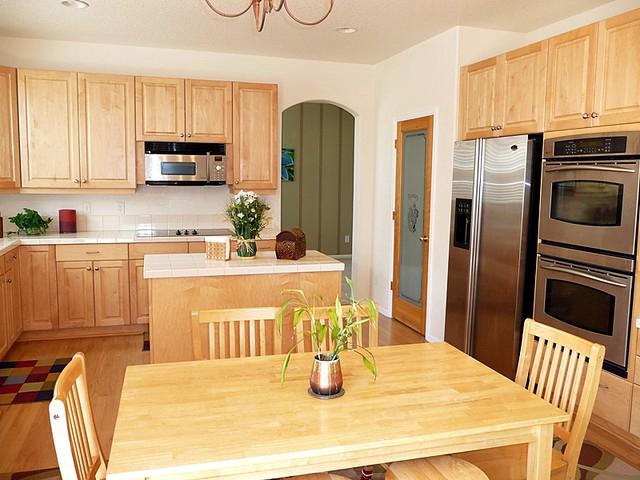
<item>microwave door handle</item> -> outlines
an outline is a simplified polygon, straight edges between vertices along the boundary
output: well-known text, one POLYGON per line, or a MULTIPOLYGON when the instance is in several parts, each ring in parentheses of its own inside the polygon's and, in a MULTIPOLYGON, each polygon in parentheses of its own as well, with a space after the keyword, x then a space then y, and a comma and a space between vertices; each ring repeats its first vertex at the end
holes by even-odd
POLYGON ((611 172, 622 173, 636 173, 636 171, 632 169, 615 167, 609 167, 593 165, 565 165, 563 166, 556 166, 548 167, 544 170, 548 172, 567 171, 582 171, 580 170, 595 171, 611 172))
POLYGON ((627 288, 627 285, 609 280, 603 279, 599 277, 582 272, 566 268, 554 266, 548 266, 543 264, 539 266, 543 269, 551 270, 562 273, 565 273, 596 281, 606 284, 622 288, 627 288))

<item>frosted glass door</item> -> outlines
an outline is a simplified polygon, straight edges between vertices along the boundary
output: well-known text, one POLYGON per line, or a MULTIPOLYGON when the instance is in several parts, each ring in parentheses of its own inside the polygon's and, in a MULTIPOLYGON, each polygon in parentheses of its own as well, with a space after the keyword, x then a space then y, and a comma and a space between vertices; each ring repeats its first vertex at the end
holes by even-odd
POLYGON ((417 131, 405 135, 403 149, 402 198, 400 217, 401 226, 400 237, 400 252, 399 295, 401 299, 420 307, 422 303, 423 282, 423 260, 424 250, 421 238, 424 230, 425 180, 426 167, 425 163, 427 144, 427 131, 417 131))

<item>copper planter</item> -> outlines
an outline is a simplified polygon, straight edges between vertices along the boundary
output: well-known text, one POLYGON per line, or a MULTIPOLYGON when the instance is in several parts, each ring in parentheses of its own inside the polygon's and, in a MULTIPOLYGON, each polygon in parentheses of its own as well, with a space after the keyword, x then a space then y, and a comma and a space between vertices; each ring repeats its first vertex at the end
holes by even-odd
POLYGON ((314 359, 310 377, 310 390, 316 395, 330 397, 335 396, 342 391, 343 379, 339 358, 331 360, 329 355, 320 354, 315 356, 314 359))

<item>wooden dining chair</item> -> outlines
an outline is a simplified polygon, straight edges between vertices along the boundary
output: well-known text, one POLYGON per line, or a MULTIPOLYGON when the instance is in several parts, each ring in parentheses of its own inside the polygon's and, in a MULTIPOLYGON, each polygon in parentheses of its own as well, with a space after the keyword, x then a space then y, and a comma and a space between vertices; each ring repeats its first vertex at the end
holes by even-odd
POLYGON ((250 357, 282 353, 282 340, 276 329, 275 321, 278 308, 270 307, 260 307, 258 308, 249 308, 209 310, 192 313, 192 329, 193 355, 195 360, 250 357), (203 349, 204 339, 202 333, 202 325, 207 325, 208 347, 203 349))
POLYGON ((92 409, 88 393, 85 360, 83 353, 76 353, 60 374, 54 388, 53 398, 49 406, 49 417, 57 459, 62 480, 83 480, 104 479, 106 475, 106 464, 96 431, 92 409))
MULTIPOLYGON (((376 322, 366 323, 365 329, 362 325, 357 328, 358 333, 357 338, 352 338, 350 345, 352 348, 358 341, 362 346, 369 347, 373 347, 378 346, 378 327, 376 322), (366 340, 365 337, 365 331, 366 329, 366 340)), ((295 329, 295 338, 297 342, 297 353, 314 351, 310 339, 304 332, 309 332, 310 328, 309 320, 306 318, 298 324, 295 329)), ((315 309, 314 313, 317 319, 324 323, 329 321, 328 311, 335 307, 320 307, 315 309)), ((340 326, 344 326, 345 316, 354 308, 350 305, 342 305, 343 313, 342 317, 338 319, 340 326)), ((369 309, 364 307, 358 309, 355 315, 357 319, 367 318, 370 314, 369 309)), ((331 340, 330 335, 326 335, 323 347, 328 350, 331 348, 331 340)))
MULTIPOLYGON (((515 381, 533 394, 570 414, 570 419, 566 422, 555 426, 554 434, 566 444, 563 452, 553 449, 552 466, 552 480, 572 480, 576 478, 578 461, 598 390, 605 351, 604 347, 562 331, 527 319, 524 326, 519 362, 515 381)), ((455 456, 471 462, 481 468, 493 479, 517 480, 526 478, 527 446, 523 445, 512 446, 464 453, 455 456)))

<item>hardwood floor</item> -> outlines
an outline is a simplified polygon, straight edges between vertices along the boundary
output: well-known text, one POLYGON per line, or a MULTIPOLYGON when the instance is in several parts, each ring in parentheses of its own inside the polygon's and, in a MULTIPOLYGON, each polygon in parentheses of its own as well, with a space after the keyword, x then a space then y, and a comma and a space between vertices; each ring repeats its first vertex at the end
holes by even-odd
MULTIPOLYGON (((105 456, 109 457, 110 449, 125 370, 128 365, 149 363, 149 352, 142 352, 142 334, 112 337, 20 342, 16 344, 5 357, 6 360, 35 359, 69 357, 80 350, 86 354, 89 387, 97 428, 105 456)), ((0 474, 31 471, 56 467, 57 463, 48 421, 48 401, 0 407, 0 474)), ((397 321, 381 316, 379 322, 379 345, 418 343, 425 341, 422 336, 397 321)))
MULTIPOLYGON (((17 342, 5 357, 6 360, 39 359, 69 357, 80 350, 86 354, 89 387, 97 429, 105 455, 109 455, 124 374, 127 365, 149 363, 149 352, 142 352, 142 335, 64 340, 17 342)), ((4 406, 0 407, 0 473, 6 473, 30 471, 56 467, 57 463, 49 426, 48 415, 49 402, 34 402, 32 403, 4 406)))

